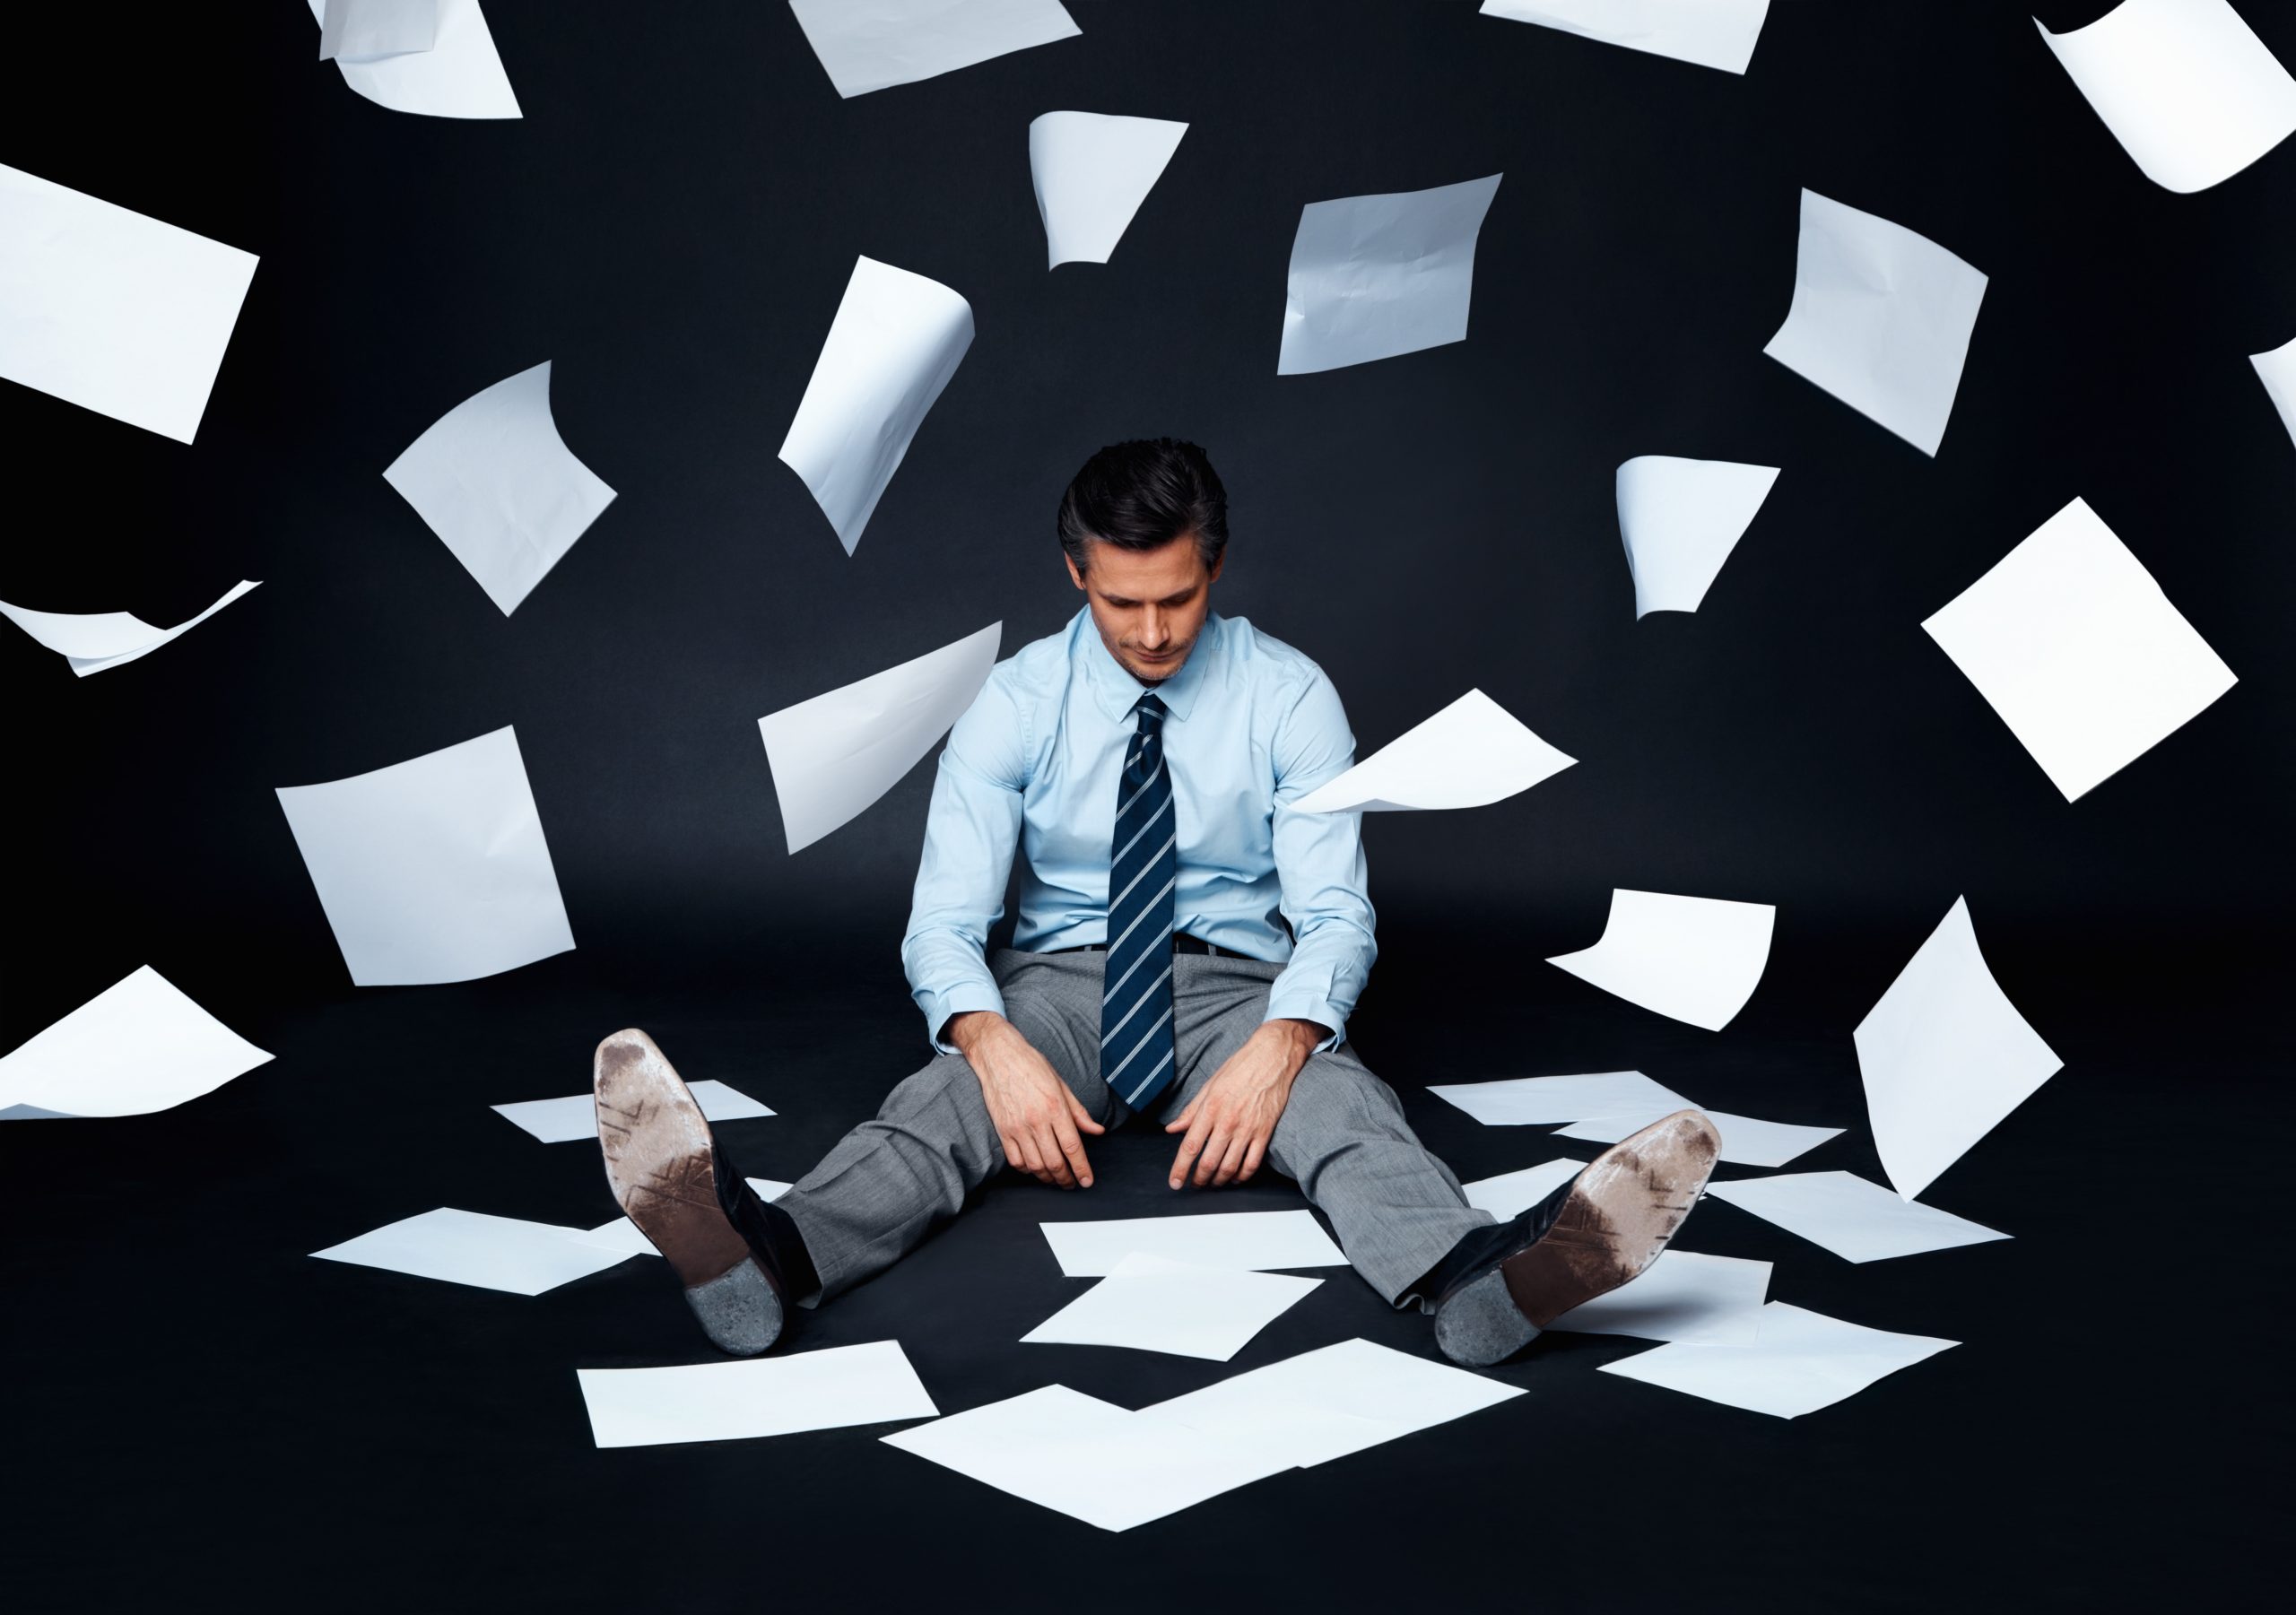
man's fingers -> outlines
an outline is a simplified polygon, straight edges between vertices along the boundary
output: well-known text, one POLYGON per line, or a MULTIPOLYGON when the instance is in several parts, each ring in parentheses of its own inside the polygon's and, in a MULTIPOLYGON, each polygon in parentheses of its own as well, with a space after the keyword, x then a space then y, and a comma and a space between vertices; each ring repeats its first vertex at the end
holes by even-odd
POLYGON ((1256 1135, 1250 1141, 1238 1178, 1239 1182, 1247 1181, 1256 1173, 1263 1159, 1267 1141, 1265 1136, 1256 1135))
POLYGON ((1170 1133, 1185 1129, 1191 1125, 1194 1117, 1196 1114, 1202 1098, 1202 1090, 1198 1095, 1190 1100, 1173 1120, 1166 1124, 1163 1130, 1170 1133))
POLYGON ((1078 1133, 1065 1116, 1057 1119, 1055 1130, 1056 1140, 1070 1169, 1080 1185, 1090 1186, 1091 1180, 1090 1167, 1078 1133))
POLYGON ((1013 1169, 1024 1171, 1028 1169, 1013 1136, 1009 1133, 1000 1133, 1000 1139, 1004 1147, 1008 1163, 1013 1169))
POLYGON ((1210 1185, 1227 1147, 1229 1136, 1229 1125, 1223 1121, 1210 1130, 1193 1177, 1194 1183, 1198 1186, 1206 1186, 1210 1185))
POLYGON ((1055 1124, 1049 1119, 1038 1123, 1034 1141, 1049 1181, 1059 1186, 1070 1186, 1073 1181, 1067 1159, 1058 1140, 1055 1124))
POLYGON ((1179 1146, 1169 1182, 1170 1187, 1178 1189, 1187 1177, 1190 1165, 1203 1147, 1209 1126, 1204 1113, 1199 1113, 1179 1146))
POLYGON ((1078 1128, 1097 1134, 1103 1133, 1105 1127, 1094 1119, 1074 1093, 1063 1084, 1062 1091, 1067 1101, 1067 1107, 1078 1128))
POLYGON ((1248 1147, 1248 1140, 1244 1134, 1238 1133, 1230 1134, 1226 1148, 1222 1154, 1218 1169, 1213 1179, 1214 1186, 1224 1186, 1234 1181, 1240 1168, 1245 1152, 1248 1147))

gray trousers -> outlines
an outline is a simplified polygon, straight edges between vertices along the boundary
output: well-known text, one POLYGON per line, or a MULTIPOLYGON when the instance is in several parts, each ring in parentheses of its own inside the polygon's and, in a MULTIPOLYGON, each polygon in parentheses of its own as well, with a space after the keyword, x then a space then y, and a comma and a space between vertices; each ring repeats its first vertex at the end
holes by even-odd
MULTIPOLYGON (((1265 1164, 1297 1182, 1305 1198, 1325 1215, 1354 1271, 1396 1307, 1416 1299, 1405 1291, 1469 1230, 1495 1221, 1491 1213, 1467 1205, 1455 1174, 1420 1143, 1405 1122, 1398 1097, 1342 1044, 1304 1064, 1269 1142, 1265 1164)), ((822 1283, 809 1307, 886 1268, 962 1207, 969 1193, 1008 1165, 976 1076, 962 1055, 940 1055, 894 1087, 875 1117, 857 1126, 775 1203, 795 1219, 822 1283)), ((989 959, 1011 1021, 1046 1058, 1095 1120, 1112 1130, 1134 1114, 1099 1075, 1103 952, 1032 953, 998 949, 989 959)), ((1161 1121, 1177 1115, 1260 1024, 1279 965, 1231 956, 1174 954, 1176 1078, 1148 1106, 1161 1121)))

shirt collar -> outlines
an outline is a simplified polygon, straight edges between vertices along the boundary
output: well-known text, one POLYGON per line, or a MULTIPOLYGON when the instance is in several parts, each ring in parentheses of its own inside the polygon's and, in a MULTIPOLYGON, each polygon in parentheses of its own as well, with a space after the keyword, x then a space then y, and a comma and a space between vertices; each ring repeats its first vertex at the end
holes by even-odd
POLYGON ((1087 605, 1078 612, 1075 630, 1096 700, 1113 721, 1127 720, 1142 695, 1153 691, 1164 704, 1172 718, 1186 720, 1198 690, 1209 676, 1205 664, 1220 649, 1222 619, 1215 612, 1209 612, 1196 644, 1178 672, 1154 686, 1143 684, 1113 656, 1100 638, 1087 605))

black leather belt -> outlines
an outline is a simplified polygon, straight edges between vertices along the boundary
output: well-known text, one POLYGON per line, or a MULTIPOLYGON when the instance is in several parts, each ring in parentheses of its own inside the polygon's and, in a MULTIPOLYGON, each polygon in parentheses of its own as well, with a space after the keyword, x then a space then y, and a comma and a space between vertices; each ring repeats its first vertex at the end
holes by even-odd
MULTIPOLYGON (((1172 939, 1173 952, 1226 957, 1248 957, 1238 951, 1206 942, 1187 933, 1175 933, 1172 939)), ((1081 951, 1105 951, 1107 945, 1103 942, 1047 951, 1053 953, 1065 953, 1081 951)))

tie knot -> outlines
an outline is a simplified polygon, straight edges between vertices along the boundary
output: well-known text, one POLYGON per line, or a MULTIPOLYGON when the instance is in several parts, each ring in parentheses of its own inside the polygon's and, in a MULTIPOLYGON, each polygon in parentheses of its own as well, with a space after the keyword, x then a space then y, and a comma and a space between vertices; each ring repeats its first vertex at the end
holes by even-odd
POLYGON ((1152 733, 1159 727, 1168 709, 1159 697, 1152 692, 1141 697, 1135 708, 1139 719, 1138 733, 1152 733))

